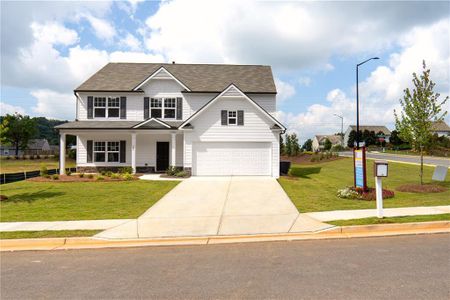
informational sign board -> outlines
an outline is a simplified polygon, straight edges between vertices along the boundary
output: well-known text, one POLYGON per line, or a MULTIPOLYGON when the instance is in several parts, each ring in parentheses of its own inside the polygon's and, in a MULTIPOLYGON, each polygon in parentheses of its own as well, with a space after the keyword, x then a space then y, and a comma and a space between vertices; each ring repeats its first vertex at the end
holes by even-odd
POLYGON ((360 188, 365 189, 367 188, 366 171, 366 162, 365 151, 365 147, 363 147, 359 149, 354 149, 353 155, 354 161, 354 184, 356 188, 360 188))
POLYGON ((436 166, 434 173, 433 172, 432 180, 439 181, 445 181, 446 175, 447 177, 448 167, 446 166, 436 166))

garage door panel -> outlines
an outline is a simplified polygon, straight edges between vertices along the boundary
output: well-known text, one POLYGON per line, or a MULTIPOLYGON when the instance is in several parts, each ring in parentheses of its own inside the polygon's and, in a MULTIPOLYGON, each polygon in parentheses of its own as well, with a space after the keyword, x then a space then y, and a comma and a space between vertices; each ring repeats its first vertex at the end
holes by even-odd
POLYGON ((194 175, 262 175, 271 176, 271 143, 235 143, 213 142, 200 142, 194 144, 194 175))

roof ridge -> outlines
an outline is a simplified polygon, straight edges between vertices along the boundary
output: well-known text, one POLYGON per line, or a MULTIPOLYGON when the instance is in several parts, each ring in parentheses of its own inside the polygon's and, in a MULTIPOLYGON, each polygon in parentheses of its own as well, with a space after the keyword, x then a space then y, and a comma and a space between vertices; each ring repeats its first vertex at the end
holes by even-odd
POLYGON ((252 64, 235 64, 215 63, 176 63, 174 64, 169 62, 153 63, 155 62, 150 63, 140 62, 108 62, 107 65, 110 64, 132 64, 153 65, 188 65, 213 66, 254 66, 267 67, 271 67, 270 65, 252 64))

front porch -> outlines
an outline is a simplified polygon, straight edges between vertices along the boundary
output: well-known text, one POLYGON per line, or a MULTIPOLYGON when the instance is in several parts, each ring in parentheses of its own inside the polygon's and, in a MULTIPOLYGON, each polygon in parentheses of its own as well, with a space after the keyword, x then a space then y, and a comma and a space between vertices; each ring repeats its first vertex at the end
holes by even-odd
POLYGON ((165 172, 169 166, 183 167, 183 132, 175 130, 134 130, 126 131, 99 130, 97 131, 60 131, 60 173, 64 174, 66 151, 65 145, 66 135, 72 135, 76 136, 76 166, 78 172, 84 172, 88 173, 99 172, 104 170, 116 172, 119 168, 126 167, 131 167, 134 173, 146 173, 165 172))

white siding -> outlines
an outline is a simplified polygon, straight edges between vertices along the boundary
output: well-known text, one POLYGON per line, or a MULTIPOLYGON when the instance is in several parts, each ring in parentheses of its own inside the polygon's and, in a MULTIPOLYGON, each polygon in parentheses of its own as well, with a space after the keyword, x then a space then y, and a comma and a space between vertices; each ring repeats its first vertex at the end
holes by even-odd
MULTIPOLYGON (((84 134, 77 135, 77 166, 127 166, 131 165, 131 133, 88 133, 84 134), (126 163, 97 163, 87 163, 87 140, 100 141, 111 141, 126 140, 126 163)), ((156 141, 171 142, 171 135, 161 133, 151 134, 137 133, 136 142, 136 165, 139 167, 143 167, 147 163, 148 166, 156 166, 156 141)), ((177 134, 176 147, 176 166, 183 166, 183 139, 182 134, 177 134)), ((171 155, 171 151, 169 151, 169 155, 171 155)))
POLYGON ((276 95, 274 94, 253 94, 248 96, 253 100, 265 110, 272 115, 275 116, 277 110, 276 107, 276 95))
POLYGON ((268 117, 254 107, 254 105, 242 97, 225 97, 220 99, 212 105, 192 122, 194 129, 191 131, 185 131, 185 140, 184 163, 184 167, 192 167, 192 143, 201 141, 210 142, 272 142, 273 161, 272 168, 272 176, 278 177, 279 151, 279 132, 269 129, 274 124, 268 117), (244 110, 244 126, 221 126, 221 110, 244 110))

